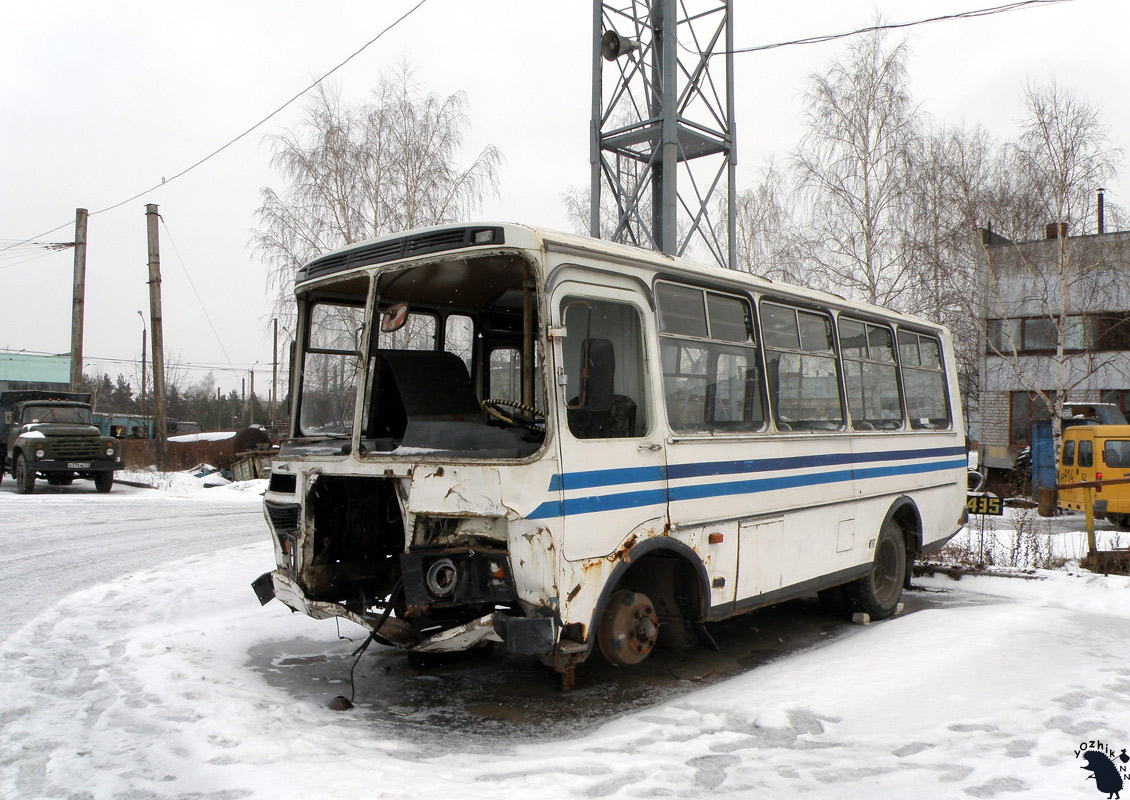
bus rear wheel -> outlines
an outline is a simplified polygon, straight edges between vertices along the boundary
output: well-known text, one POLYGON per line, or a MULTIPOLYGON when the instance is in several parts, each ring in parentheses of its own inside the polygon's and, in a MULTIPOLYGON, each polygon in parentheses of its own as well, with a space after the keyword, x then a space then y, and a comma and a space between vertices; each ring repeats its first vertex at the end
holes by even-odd
POLYGON ((608 662, 614 665, 629 666, 640 663, 650 654, 658 638, 659 626, 658 616, 650 599, 644 594, 620 588, 611 595, 601 617, 597 631, 597 643, 601 653, 608 662))
POLYGON ((872 570, 869 574, 848 584, 845 589, 850 610, 855 613, 866 613, 874 620, 886 619, 893 615, 897 609, 906 576, 907 557, 904 532, 900 524, 892 519, 884 523, 877 542, 872 570))

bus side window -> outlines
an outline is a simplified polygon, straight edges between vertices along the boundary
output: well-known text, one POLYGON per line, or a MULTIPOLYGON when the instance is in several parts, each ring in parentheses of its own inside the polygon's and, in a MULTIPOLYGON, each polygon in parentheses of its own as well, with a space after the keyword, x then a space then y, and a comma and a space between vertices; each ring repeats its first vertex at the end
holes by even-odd
POLYGON ((760 308, 766 365, 771 403, 778 429, 782 431, 801 430, 837 430, 843 427, 843 415, 839 385, 839 372, 831 335, 831 320, 825 315, 762 301, 760 308))
POLYGON ((570 432, 578 439, 627 438, 645 435, 648 427, 644 392, 643 357, 640 317, 635 308, 627 304, 591 299, 582 304, 573 302, 576 298, 566 298, 563 314, 566 328, 577 333, 564 339, 563 355, 566 378, 566 412, 570 432))
POLYGON ((471 317, 461 314, 450 314, 444 322, 444 350, 454 354, 464 361, 469 374, 473 374, 474 336, 474 323, 471 317))
POLYGON ((521 401, 521 356, 519 350, 513 347, 505 347, 492 350, 489 356, 488 386, 485 393, 487 397, 514 402, 521 401))
POLYGON ((1124 440, 1107 440, 1104 445, 1104 460, 1107 466, 1113 468, 1130 468, 1130 441, 1124 440))
POLYGON ((747 301, 739 297, 661 281, 657 282, 655 294, 659 316, 660 347, 665 402, 669 426, 677 433, 758 431, 764 427, 764 414, 761 393, 761 384, 750 309, 747 301))
POLYGON ((854 430, 894 430, 902 427, 902 414, 891 330, 882 326, 841 318, 839 325, 840 342, 849 410, 854 430))
POLYGON ((936 338, 899 329, 897 337, 906 406, 912 429, 949 429, 951 419, 940 345, 936 338))

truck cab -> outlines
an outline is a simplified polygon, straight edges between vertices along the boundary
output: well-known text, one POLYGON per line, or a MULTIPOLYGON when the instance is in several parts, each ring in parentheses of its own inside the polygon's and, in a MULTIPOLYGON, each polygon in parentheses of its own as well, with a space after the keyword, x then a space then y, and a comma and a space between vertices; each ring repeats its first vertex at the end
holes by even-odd
POLYGON ((102 436, 97 426, 93 424, 90 394, 30 390, 0 393, 0 432, 6 443, 0 462, 0 480, 6 471, 15 479, 17 491, 22 494, 32 493, 37 478, 44 478, 52 485, 69 485, 76 477, 92 479, 99 493, 109 492, 113 485, 114 471, 123 468, 119 444, 115 438, 102 436))

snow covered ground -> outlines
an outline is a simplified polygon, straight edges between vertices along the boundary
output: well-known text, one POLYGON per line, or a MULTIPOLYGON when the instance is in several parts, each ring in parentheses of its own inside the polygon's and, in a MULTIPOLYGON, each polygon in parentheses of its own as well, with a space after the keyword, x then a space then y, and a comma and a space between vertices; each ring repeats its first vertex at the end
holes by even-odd
MULTIPOLYGON (((116 487, 107 497, 81 491, 17 497, 7 482, 0 490, 0 540, 8 546, 33 532, 40 539, 145 543, 151 568, 139 569, 130 560, 72 585, 26 610, 5 595, 4 610, 20 619, 0 645, 0 798, 237 798, 762 797, 1099 797, 1074 753, 1085 740, 1130 748, 1130 579, 1083 574, 1069 567, 1022 577, 919 578, 906 615, 872 626, 841 626, 811 646, 720 678, 681 681, 647 701, 638 692, 619 705, 606 686, 584 680, 575 692, 538 701, 554 713, 525 716, 518 707, 550 683, 545 672, 487 662, 415 674, 398 654, 372 648, 358 664, 357 709, 334 713, 325 704, 335 694, 349 694, 348 671, 355 642, 338 640, 336 624, 291 614, 276 601, 260 608, 248 584, 272 564, 254 486, 174 493, 116 487), (175 548, 196 536, 202 519, 227 533, 187 552, 175 548)), ((1075 548, 1081 520, 1066 520, 1041 535, 1060 552, 1075 548)), ((1014 514, 993 530, 1008 552, 1009 526, 1025 525, 1014 514)), ((11 553, 0 551, 2 574, 13 570, 11 553)))

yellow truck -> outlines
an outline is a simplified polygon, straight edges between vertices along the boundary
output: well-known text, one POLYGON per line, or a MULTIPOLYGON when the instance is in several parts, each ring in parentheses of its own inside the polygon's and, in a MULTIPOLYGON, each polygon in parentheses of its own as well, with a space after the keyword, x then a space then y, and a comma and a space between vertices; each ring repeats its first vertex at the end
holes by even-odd
MULTIPOLYGON (((1063 429, 1058 471, 1058 485, 1130 478, 1130 425, 1075 425, 1063 429)), ((1123 529, 1130 530, 1130 483, 1100 486, 1093 489, 1093 509, 1095 517, 1105 518, 1123 529)), ((1059 489, 1058 496, 1058 507, 1067 510, 1084 510, 1087 489, 1083 488, 1059 489)))

